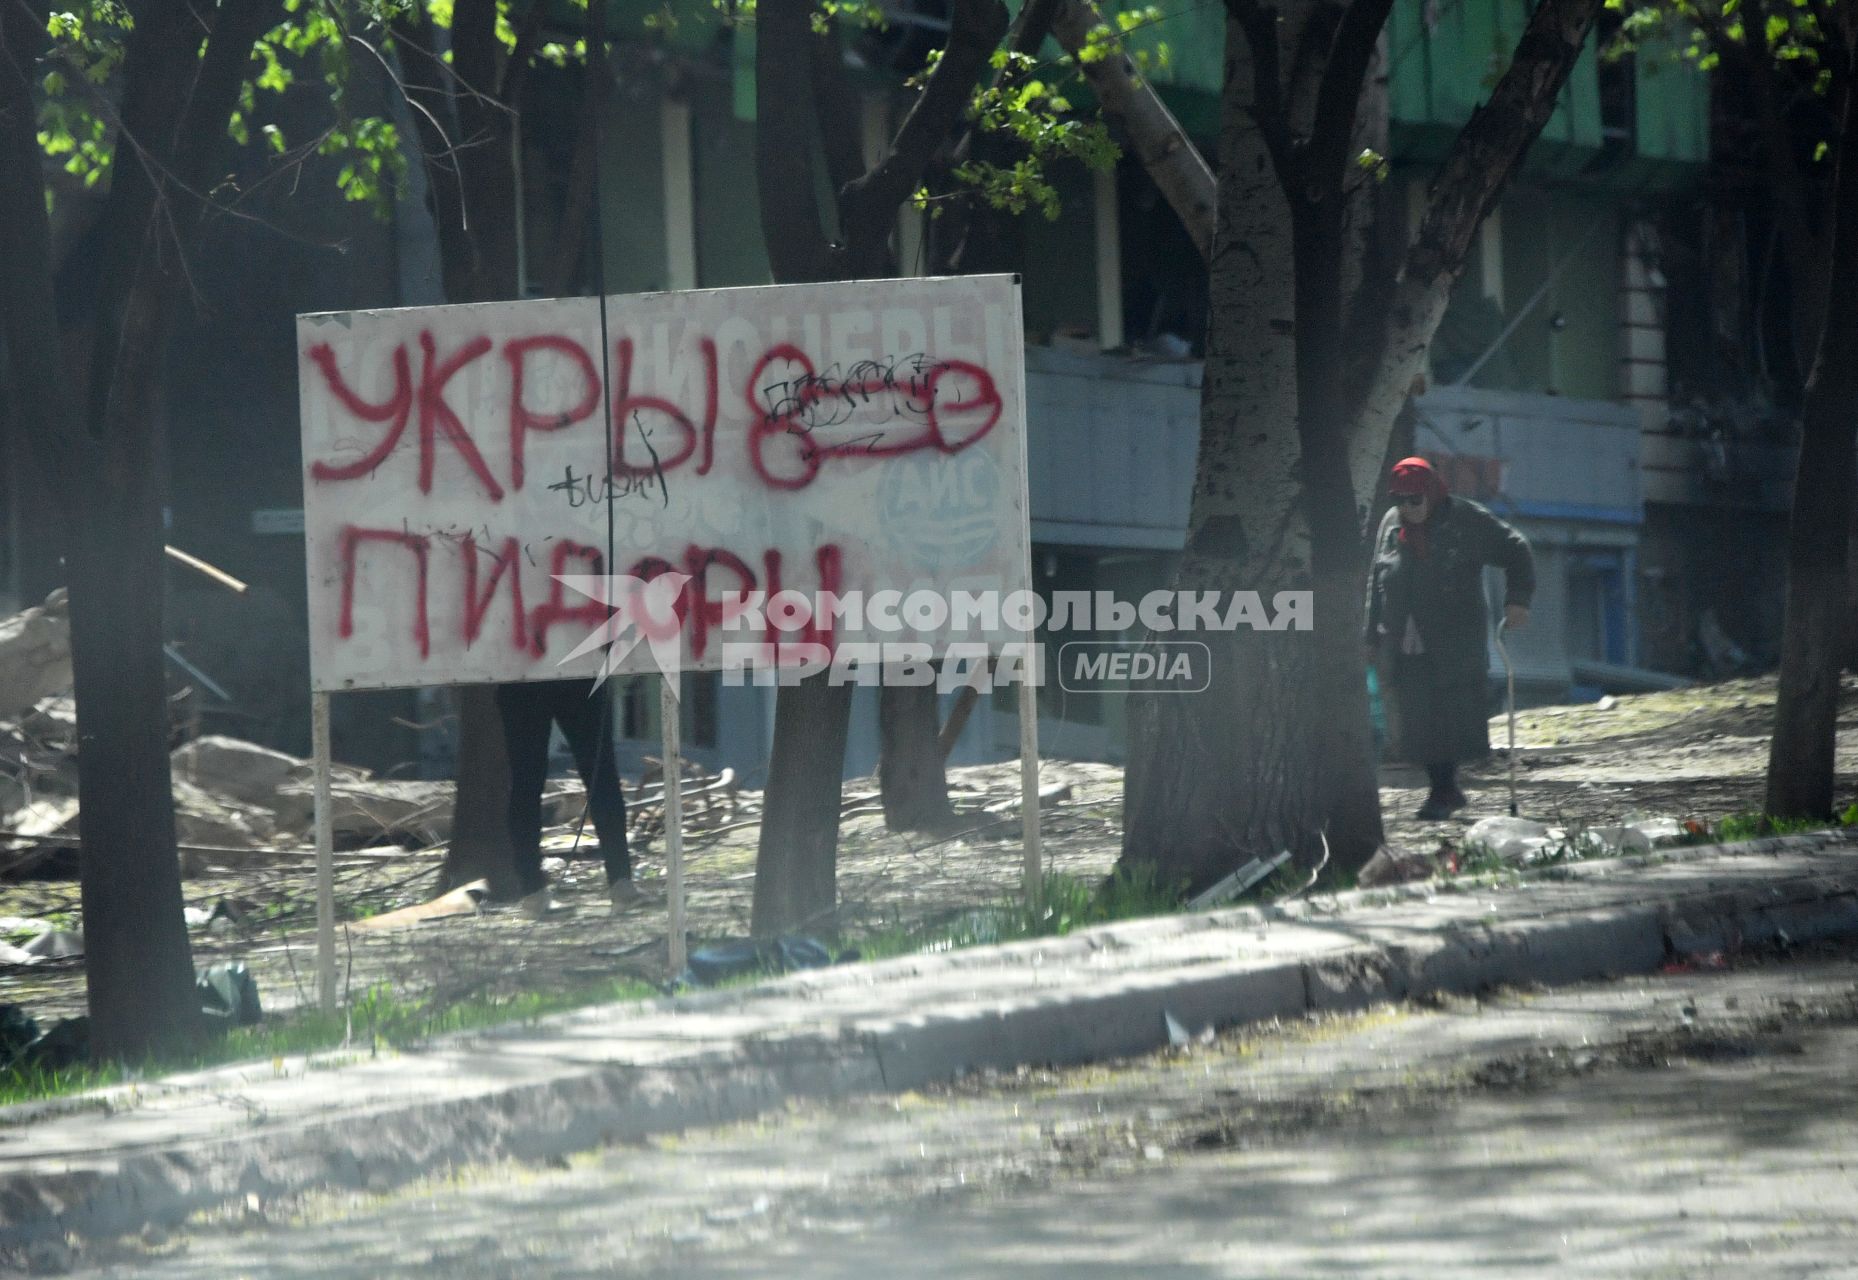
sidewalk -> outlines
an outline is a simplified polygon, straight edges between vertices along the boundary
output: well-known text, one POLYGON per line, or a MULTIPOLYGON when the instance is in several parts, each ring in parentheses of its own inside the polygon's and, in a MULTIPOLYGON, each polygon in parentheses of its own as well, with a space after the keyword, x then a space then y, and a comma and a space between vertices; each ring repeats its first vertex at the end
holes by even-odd
POLYGON ((1072 1063, 1143 1052, 1168 1043, 1168 1017, 1187 1031, 1495 984, 1556 983, 1650 971, 1669 958, 1768 942, 1858 934, 1858 839, 1837 831, 1567 867, 1503 889, 1455 893, 1430 884, 1324 898, 1278 910, 1244 909, 1101 926, 1065 937, 804 973, 750 988, 574 1012, 531 1026, 448 1039, 427 1050, 339 1064, 292 1060, 221 1068, 80 1098, 0 1110, 0 1245, 61 1233, 110 1234, 178 1221, 197 1209, 331 1185, 382 1190, 455 1163, 561 1155, 616 1140, 739 1119, 793 1098, 904 1090, 979 1068, 1072 1063))

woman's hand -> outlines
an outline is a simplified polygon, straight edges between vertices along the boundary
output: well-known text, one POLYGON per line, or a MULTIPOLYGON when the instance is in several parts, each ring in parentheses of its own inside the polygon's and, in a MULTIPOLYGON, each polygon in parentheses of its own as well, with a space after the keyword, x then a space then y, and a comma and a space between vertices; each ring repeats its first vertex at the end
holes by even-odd
POLYGON ((1504 612, 1504 629, 1508 631, 1515 631, 1526 628, 1530 614, 1528 607, 1517 604, 1506 604, 1504 612))

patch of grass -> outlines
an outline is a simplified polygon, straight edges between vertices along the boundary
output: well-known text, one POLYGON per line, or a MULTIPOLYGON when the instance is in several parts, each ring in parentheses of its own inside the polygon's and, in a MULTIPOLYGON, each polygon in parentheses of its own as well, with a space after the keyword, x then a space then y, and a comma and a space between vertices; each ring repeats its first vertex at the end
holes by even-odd
POLYGON ((378 984, 353 1001, 348 1012, 327 1016, 316 1010, 302 1010, 249 1027, 231 1029, 221 1038, 188 1052, 164 1056, 134 1067, 116 1063, 84 1064, 56 1070, 31 1065, 0 1072, 0 1106, 62 1097, 136 1080, 144 1080, 238 1062, 271 1060, 280 1072, 283 1058, 335 1050, 349 1045, 369 1053, 410 1047, 444 1034, 532 1023, 545 1016, 597 1004, 646 999, 659 992, 637 980, 615 979, 565 991, 499 996, 481 993, 460 1000, 402 999, 385 983, 378 984))
POLYGON ((532 1023, 546 1016, 598 1004, 646 999, 659 993, 648 985, 631 979, 616 979, 584 988, 552 993, 520 993, 504 997, 481 995, 449 1002, 433 997, 414 1000, 403 999, 386 983, 378 983, 354 1000, 335 1043, 341 1044, 352 1028, 352 1041, 376 1052, 383 1045, 394 1049, 410 1047, 442 1034, 532 1023))
POLYGON ((1714 825, 1713 841, 1730 842, 1832 829, 1836 827, 1858 825, 1858 804, 1853 804, 1831 822, 1825 820, 1777 818, 1754 812, 1737 813, 1725 817, 1714 825))
POLYGON ((1078 928, 1121 920, 1173 913, 1181 909, 1183 895, 1176 887, 1162 883, 1150 867, 1131 872, 1119 870, 1104 882, 1055 873, 1048 874, 1043 880, 1042 901, 1036 909, 1017 899, 1009 899, 994 907, 967 912, 954 920, 925 926, 893 928, 857 938, 854 948, 862 959, 880 959, 909 954, 940 952, 1034 938, 1062 936, 1078 928))
POLYGON ((128 1077, 123 1067, 115 1064, 96 1066, 86 1064, 60 1069, 49 1069, 36 1065, 17 1067, 0 1073, 0 1106, 56 1098, 120 1083, 128 1077))
POLYGON ((1482 841, 1466 842, 1458 852, 1458 875, 1465 876, 1491 874, 1508 869, 1508 864, 1489 843, 1482 841))

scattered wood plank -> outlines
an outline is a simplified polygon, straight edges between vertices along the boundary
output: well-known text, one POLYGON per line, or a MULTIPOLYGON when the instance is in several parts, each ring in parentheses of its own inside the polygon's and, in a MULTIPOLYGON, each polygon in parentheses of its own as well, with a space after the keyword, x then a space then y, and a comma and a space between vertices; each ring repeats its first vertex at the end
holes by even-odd
POLYGON ((357 931, 383 931, 416 926, 423 923, 462 916, 476 916, 480 910, 480 903, 489 895, 489 881, 480 879, 461 886, 426 902, 360 920, 347 927, 357 931))

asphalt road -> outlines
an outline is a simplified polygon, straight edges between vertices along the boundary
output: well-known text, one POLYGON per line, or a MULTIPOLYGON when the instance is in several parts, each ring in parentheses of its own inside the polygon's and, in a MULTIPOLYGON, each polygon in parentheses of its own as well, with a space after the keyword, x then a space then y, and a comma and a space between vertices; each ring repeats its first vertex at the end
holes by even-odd
POLYGON ((1858 1274, 1858 957, 1824 952, 1576 989, 1514 993, 1203 1038, 1166 1054, 1104 1068, 979 1078, 936 1093, 796 1109, 752 1123, 600 1151, 556 1166, 499 1165, 446 1176, 384 1196, 329 1196, 247 1208, 168 1234, 70 1256, 46 1249, 35 1262, 84 1274, 161 1277, 585 1277, 618 1275, 808 1277, 1438 1277, 1530 1274, 1753 1277, 1858 1274))

